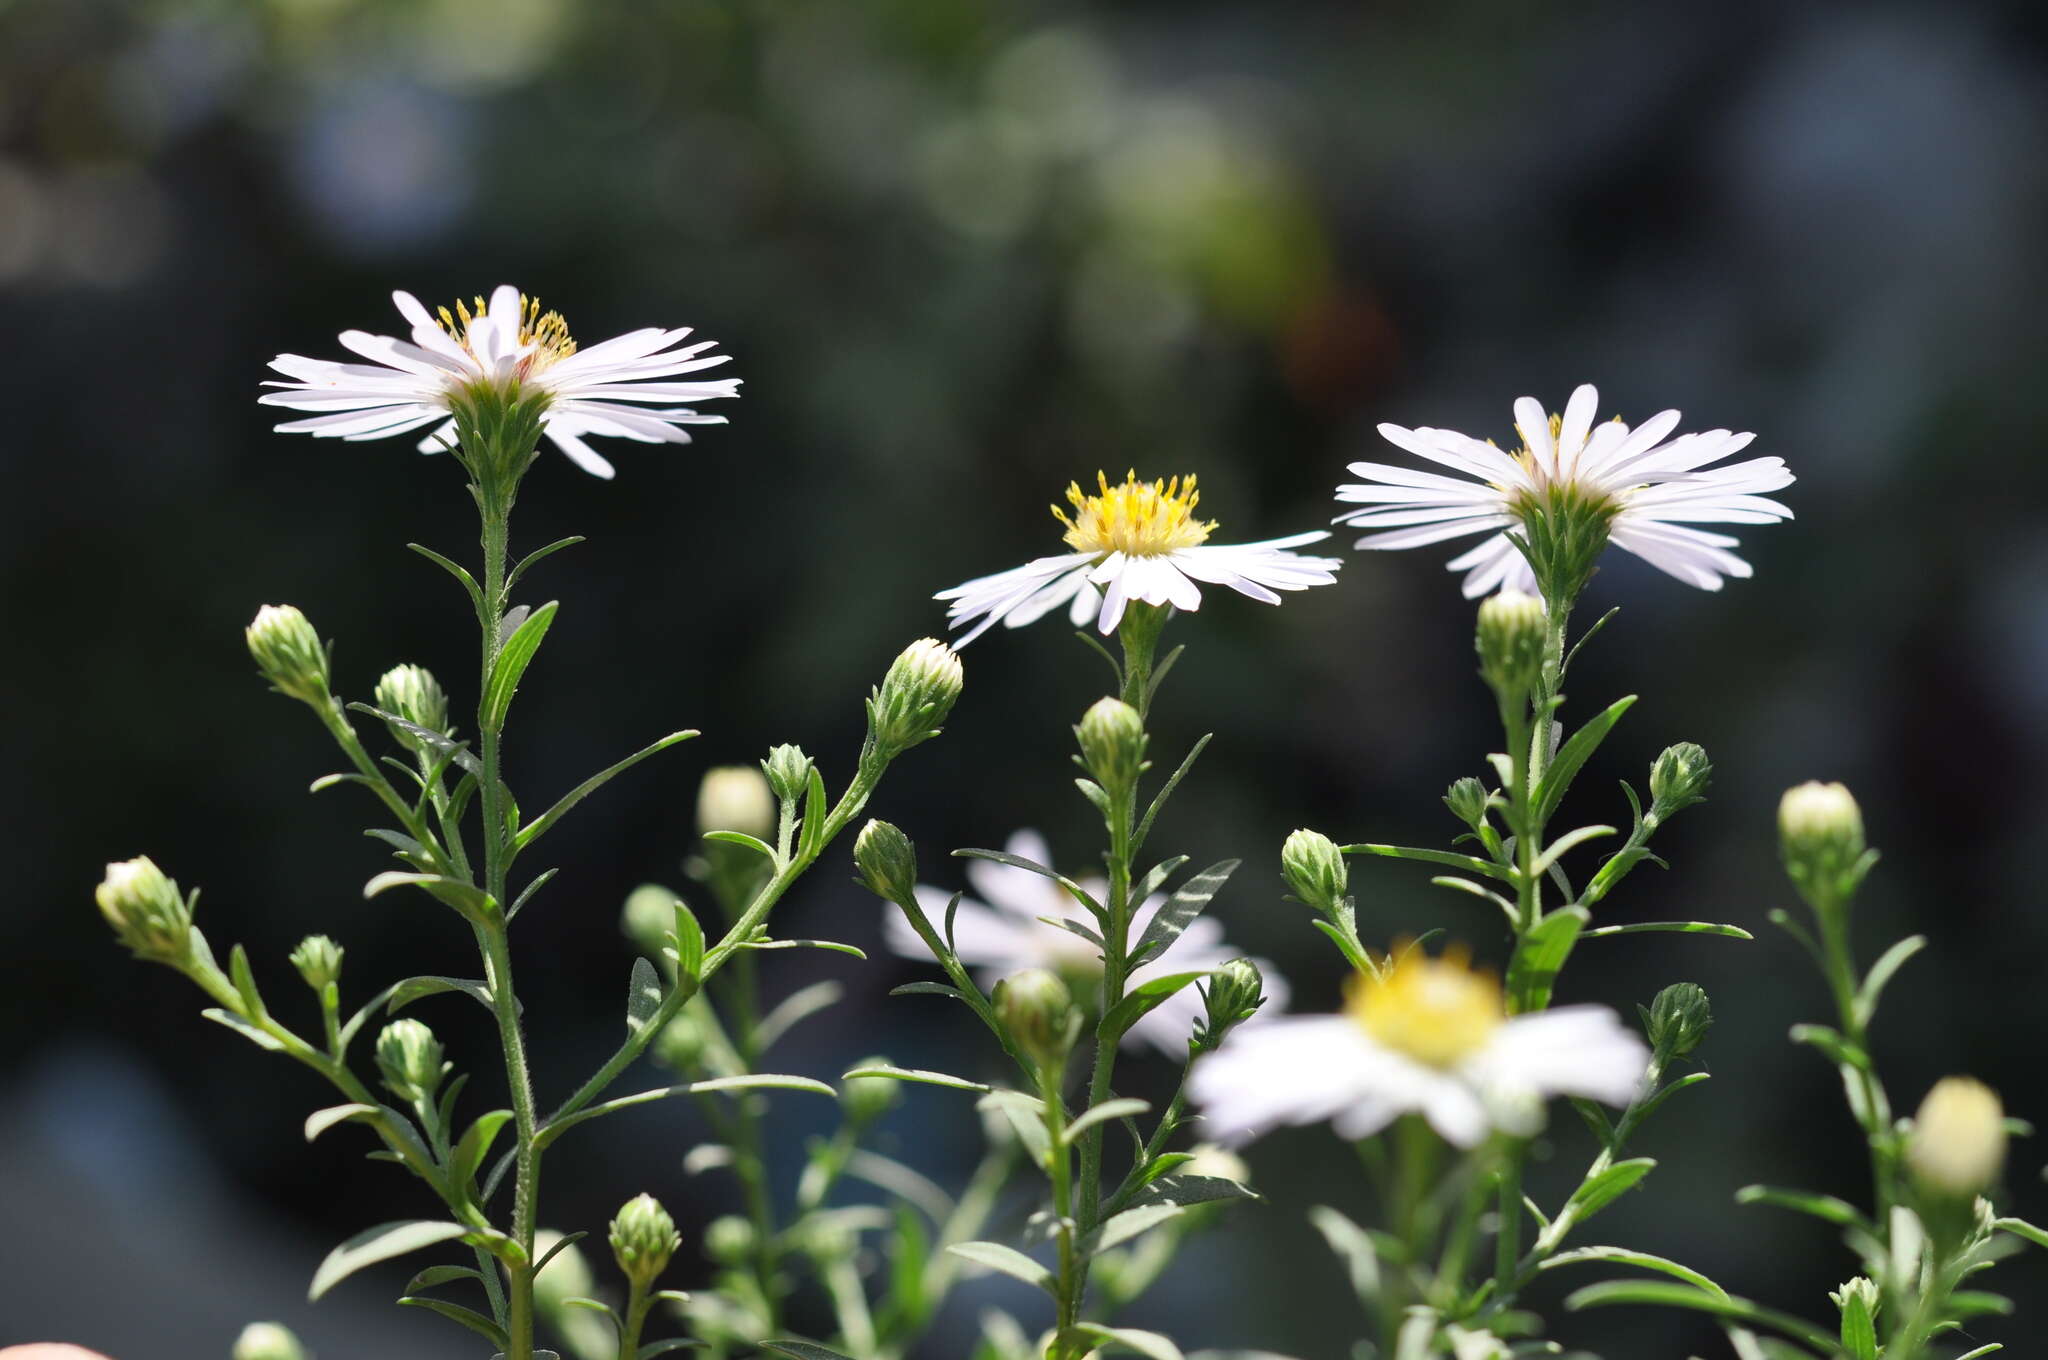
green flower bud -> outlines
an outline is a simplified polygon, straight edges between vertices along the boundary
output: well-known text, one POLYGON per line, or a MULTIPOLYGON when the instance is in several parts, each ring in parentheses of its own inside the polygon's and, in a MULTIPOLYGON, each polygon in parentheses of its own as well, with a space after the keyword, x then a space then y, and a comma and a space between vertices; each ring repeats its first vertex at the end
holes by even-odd
POLYGON ((1146 766, 1144 756, 1147 740, 1142 719, 1134 708, 1116 698, 1104 697, 1090 707, 1074 730, 1080 748, 1083 765, 1100 785, 1114 796, 1121 796, 1131 789, 1146 766))
POLYGON ((295 1335, 283 1325, 272 1322, 256 1322, 247 1325, 234 1344, 231 1354, 233 1360, 307 1360, 307 1353, 295 1335))
POLYGON ((1859 1316, 1866 1321, 1875 1321, 1882 1303, 1882 1293, 1874 1281, 1865 1277, 1856 1277, 1843 1284, 1840 1289, 1829 1293, 1829 1298, 1837 1307, 1846 1322, 1852 1317, 1859 1316))
POLYGON ((1691 982, 1670 985, 1659 992, 1648 1009, 1642 1012, 1647 1035, 1660 1063, 1685 1058, 1696 1049, 1713 1022, 1709 1000, 1703 989, 1691 982))
POLYGON ((1206 983, 1206 1024, 1197 1038, 1203 1047, 1212 1048, 1220 1042, 1229 1029, 1249 1018, 1264 1002, 1262 974, 1250 959, 1239 958, 1227 962, 1206 983))
POLYGON ((118 939, 138 957, 178 966, 189 956, 192 927, 191 903, 147 856, 130 860, 109 864, 94 896, 103 915, 114 930, 118 939))
MULTIPOLYGON (((849 1117, 856 1122, 869 1122, 883 1115, 897 1103, 901 1094, 901 1082, 894 1078, 869 1076, 846 1078, 841 1089, 841 1099, 849 1117)), ((856 1064, 855 1068, 891 1066, 886 1057, 873 1057, 856 1064)))
POLYGON ((1067 985, 1053 972, 1037 968, 1021 971, 998 984, 994 996, 997 1013, 1017 1050, 1036 1064, 1048 1067, 1063 1064, 1075 1034, 1073 1002, 1067 985))
POLYGON ((1936 1083, 1925 1098, 1915 1118, 1907 1150, 1907 1162, 1915 1181, 1926 1194, 1939 1198, 1969 1200, 1993 1186, 2003 1168, 2008 1138, 2001 1099, 1985 1085, 1971 1078, 1951 1076, 1936 1083))
POLYGON ((1853 893, 1867 865, 1863 819, 1855 799, 1842 784, 1810 781, 1785 792, 1779 810, 1781 851, 1788 876, 1816 908, 1832 908, 1853 893))
POLYGON ((337 982, 341 973, 344 950, 326 935, 312 935, 303 939, 290 955, 290 961, 308 985, 316 994, 323 993, 328 986, 337 982))
POLYGON ((711 1222, 705 1230, 705 1251, 713 1261, 726 1266, 736 1266, 748 1260, 755 1250, 756 1234, 753 1226, 747 1219, 734 1215, 725 1215, 711 1222))
POLYGON ((388 1088, 401 1098, 409 1100, 431 1101, 450 1066, 444 1062, 442 1047, 429 1028, 419 1021, 407 1018, 392 1022, 381 1031, 376 1044, 375 1059, 388 1088))
POLYGON ((700 784, 697 803, 698 830, 705 834, 720 831, 736 831, 764 840, 775 835, 777 816, 776 804, 768 781, 760 771, 750 766, 727 766, 708 769, 700 784))
POLYGON ((1281 862, 1284 876, 1297 897, 1319 913, 1330 914, 1341 910, 1348 884, 1348 868, 1338 847, 1327 837, 1313 830, 1297 829, 1282 843, 1281 862))
POLYGON ((1476 829, 1487 816, 1490 800, 1486 787, 1478 778, 1467 776, 1451 784, 1443 800, 1452 813, 1462 822, 1476 829))
POLYGON ((264 605, 244 632, 248 648, 260 671, 277 691, 311 704, 322 704, 328 700, 329 657, 309 621, 294 605, 264 605))
POLYGON ((630 893, 622 909, 621 928, 624 935, 649 957, 659 960, 676 923, 675 907, 679 900, 678 895, 659 884, 642 884, 630 893))
POLYGON ((871 819, 857 837, 854 849, 856 864, 865 885, 878 896, 896 903, 914 902, 917 871, 914 846, 901 830, 886 821, 871 819))
POLYGON ((1653 802, 1652 813, 1661 820, 1703 800, 1711 779, 1712 764, 1704 749, 1695 743, 1685 742, 1670 746, 1658 756, 1651 769, 1649 783, 1653 802))
POLYGON ((669 1021, 656 1036, 653 1046, 653 1057, 660 1066, 683 1073, 695 1073, 703 1063, 709 1044, 709 1037, 701 1017, 695 1013, 694 1008, 686 1006, 669 1021))
POLYGON ((956 653, 944 643, 928 638, 912 643, 895 660, 867 703, 870 741, 886 760, 935 735, 961 694, 964 683, 962 665, 956 653))
POLYGON ((1479 608, 1476 642, 1483 677, 1500 696, 1518 699, 1526 697, 1540 679, 1545 643, 1549 625, 1543 600, 1509 587, 1484 601, 1479 608))
POLYGON ((801 803, 807 796, 814 763, 797 745, 783 744, 772 748, 768 756, 762 763, 762 769, 771 790, 778 799, 801 803))
POLYGON ((622 1207, 610 1226, 610 1240, 619 1269, 633 1284, 642 1289, 648 1288, 666 1268, 681 1239, 668 1212, 651 1195, 641 1194, 622 1207))
MULTIPOLYGON (((450 728, 448 698, 436 678, 423 667, 408 664, 395 667, 380 678, 373 693, 374 706, 421 728, 445 736, 450 728)), ((418 751, 425 745, 418 736, 399 726, 387 724, 393 738, 407 750, 418 751)))

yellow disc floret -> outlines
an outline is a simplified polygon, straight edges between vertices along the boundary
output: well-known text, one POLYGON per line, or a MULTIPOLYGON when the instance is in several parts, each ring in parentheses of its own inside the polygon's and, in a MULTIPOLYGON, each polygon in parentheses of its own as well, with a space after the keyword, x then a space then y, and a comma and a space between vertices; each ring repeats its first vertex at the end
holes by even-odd
POLYGON ((1504 1017, 1503 994, 1493 973, 1471 969, 1468 952, 1455 945, 1439 958, 1430 958, 1419 947, 1397 945, 1379 976, 1358 976, 1348 995, 1346 1010, 1375 1041, 1423 1064, 1439 1068, 1451 1068, 1481 1049, 1504 1017))
POLYGON ((1118 551, 1131 556, 1157 556, 1203 543, 1217 523, 1199 520, 1193 514, 1199 499, 1195 475, 1142 483, 1129 471, 1124 481, 1112 487, 1103 473, 1098 473, 1099 494, 1085 495, 1077 482, 1071 483, 1066 493, 1073 510, 1072 516, 1055 505, 1052 512, 1067 527, 1062 539, 1076 551, 1105 554, 1118 551))
MULTIPOLYGON (((575 353, 577 346, 567 327, 565 318, 557 311, 541 312, 538 301, 523 294, 520 298, 517 343, 528 352, 521 362, 521 375, 535 372, 575 353)), ((471 324, 487 315, 488 305, 483 297, 475 297, 473 309, 458 299, 453 315, 446 306, 438 309, 438 318, 443 329, 474 356, 469 334, 471 324)))

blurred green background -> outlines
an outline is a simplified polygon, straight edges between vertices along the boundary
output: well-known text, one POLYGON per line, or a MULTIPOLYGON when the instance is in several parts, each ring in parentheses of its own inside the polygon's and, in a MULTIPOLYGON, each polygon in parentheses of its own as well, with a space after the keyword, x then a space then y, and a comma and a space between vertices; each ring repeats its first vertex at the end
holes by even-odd
MULTIPOLYGON (((689 324, 723 343, 746 394, 687 450, 613 445, 617 484, 589 480, 552 453, 527 482, 514 546, 590 534, 532 583, 564 608, 516 716, 508 768, 531 802, 678 725, 706 735, 617 784, 553 837, 562 878, 521 921, 522 978, 543 1092, 565 1090, 613 1044, 629 956, 615 913, 636 882, 680 880, 698 774, 798 740, 843 779, 860 736, 860 696, 902 644, 942 624, 931 591, 1056 548, 1048 501, 1097 470, 1199 474, 1223 542, 1320 526, 1347 460, 1384 457, 1379 419, 1506 436, 1510 399, 1599 382, 1605 409, 1749 430, 1798 472, 1792 525, 1744 532, 1758 578, 1709 597, 1613 555, 1589 602, 1624 609, 1574 673, 1575 711, 1643 693, 1566 814, 1607 821, 1663 744, 1697 739, 1718 762, 1714 799, 1659 836, 1674 873, 1643 869, 1601 911, 1610 921, 1703 917, 1757 928, 1756 942, 1629 936, 1582 949, 1564 995, 1628 1006, 1676 979, 1705 984, 1721 1019, 1703 1054, 1716 1080, 1651 1127, 1640 1151, 1664 1163, 1592 1236, 1684 1258, 1738 1292, 1821 1319, 1852 1262, 1822 1227, 1730 1203, 1753 1180, 1861 1195, 1865 1175, 1833 1075, 1784 1031, 1827 1010, 1820 980, 1763 917, 1791 900, 1774 867, 1775 796, 1808 776, 1850 781, 1886 854, 1858 922, 1867 950, 1916 929, 1936 943, 1893 987, 1877 1040, 1899 1105, 1951 1070, 1978 1073, 2039 1121, 2048 696, 2048 463, 2041 458, 2048 12, 2033 4, 1000 3, 996 0, 185 0, 0 3, 0 285, 10 341, 1 371, 7 909, 0 913, 0 1343, 61 1334, 128 1360, 208 1360, 253 1316, 290 1320, 328 1360, 473 1356, 452 1327, 387 1307, 404 1275, 366 1276, 310 1309, 302 1287, 332 1240, 421 1207, 414 1187, 340 1136, 302 1144, 318 1085, 200 1020, 188 986, 120 955, 89 903, 103 861, 145 851, 204 894, 203 924, 288 992, 284 953, 309 929, 341 939, 357 997, 392 976, 470 968, 460 923, 423 900, 358 895, 385 861, 346 792, 301 796, 334 762, 319 732, 254 679, 238 630, 262 602, 296 602, 337 642, 338 685, 356 697, 400 659, 466 678, 473 644, 460 596, 404 542, 472 554, 473 521, 455 469, 396 442, 349 445, 272 434, 255 385, 278 350, 334 356, 339 329, 393 330, 392 287, 438 302, 510 281, 561 309, 586 343, 637 326, 689 324)), ((1281 963, 1302 1010, 1336 1004, 1340 963, 1280 888, 1276 848, 1290 827, 1434 845, 1456 829, 1435 801, 1495 740, 1447 552, 1361 556, 1337 585, 1269 609, 1219 594, 1173 632, 1191 646, 1154 716, 1163 752, 1219 734, 1158 833, 1160 848, 1249 861, 1217 907, 1236 943, 1281 963)), ((874 807, 919 840, 929 878, 958 882, 942 851, 1041 826, 1070 867, 1094 853, 1087 806, 1071 791, 1067 727, 1103 687, 1101 664, 1052 621, 968 649, 968 692, 945 737, 902 761, 874 807)), ((1368 1203, 1356 1162, 1323 1131, 1291 1131, 1252 1149, 1265 1204, 1243 1207, 1128 1317, 1187 1342, 1335 1360, 1364 1329, 1303 1208, 1368 1203)), ((770 991, 840 976, 850 999, 783 1050, 778 1066, 828 1077, 868 1052, 959 1071, 990 1060, 935 999, 884 995, 925 971, 880 953, 878 904, 848 883, 843 852, 786 905, 783 929, 867 945, 871 961, 773 955, 770 991)), ((549 1220, 593 1230, 632 1192, 654 1190, 692 1231, 734 1203, 729 1184, 681 1174, 696 1118, 677 1107, 606 1120, 549 1159, 549 1220)), ((1369 938, 1443 923, 1497 959, 1496 923, 1410 865, 1354 869, 1369 938)), ((1725 1353, 1716 1335, 1667 1314, 1563 1315, 1548 1283, 1553 1334, 1616 1359, 1725 1353)), ((947 1181, 976 1151, 964 1107, 932 1091, 894 1117, 894 1151, 947 1181)), ((1034 1305, 1001 1279, 964 1290, 927 1355, 957 1358, 979 1307, 1034 1305)), ((485 1017, 452 1004, 425 1014, 492 1087, 485 1017)), ((2043 1214, 2040 1147, 2021 1145, 2009 1176, 2019 1212, 2043 1214)), ((1584 1146, 1564 1116, 1538 1198, 1576 1177, 1584 1146)), ((786 1153, 826 1116, 786 1097, 786 1153)), ((2033 1260, 2003 1275, 2010 1293, 2048 1297, 2033 1260)), ((691 1236, 677 1285, 704 1277, 691 1236)))

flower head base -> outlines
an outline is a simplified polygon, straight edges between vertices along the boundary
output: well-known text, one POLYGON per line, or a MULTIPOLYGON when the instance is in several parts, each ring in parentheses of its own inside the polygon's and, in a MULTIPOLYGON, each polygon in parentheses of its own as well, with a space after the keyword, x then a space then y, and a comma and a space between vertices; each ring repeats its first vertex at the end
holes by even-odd
POLYGON ((1428 1066, 1446 1070, 1480 1051, 1506 1017, 1501 988, 1493 973, 1470 969, 1468 952, 1456 946, 1437 959, 1428 957, 1418 946, 1397 946, 1379 977, 1361 975, 1353 979, 1347 998, 1346 1012, 1377 1042, 1428 1066))
POLYGON ((935 595, 949 603, 948 619, 955 626, 969 629, 957 644, 962 647, 998 622, 1017 628, 1065 605, 1076 628, 1093 619, 1100 634, 1115 633, 1131 601, 1191 611, 1201 607, 1199 583, 1225 586, 1265 603, 1279 603, 1279 593, 1333 582, 1340 560, 1301 556, 1288 550, 1329 536, 1321 531, 1253 544, 1221 545, 1206 541, 1217 523, 1195 517, 1199 497, 1194 476, 1146 482, 1131 473, 1114 487, 1098 472, 1098 493, 1086 494, 1076 482, 1066 491, 1072 514, 1055 506, 1052 512, 1066 528, 1062 539, 1073 552, 1038 558, 1018 568, 976 579, 935 595))
POLYGON ((1099 495, 1083 494, 1078 481, 1069 485, 1066 496, 1075 513, 1071 517, 1055 505, 1052 513, 1067 528, 1062 540, 1078 552, 1106 555, 1113 552, 1142 557, 1158 556, 1205 542, 1217 522, 1204 522, 1193 517, 1199 498, 1195 475, 1142 483, 1131 470, 1121 484, 1111 487, 1104 473, 1098 472, 1099 495))
POLYGON ((1338 521, 1375 530, 1357 541, 1361 549, 1404 549, 1487 533, 1480 545, 1449 562, 1451 569, 1465 572, 1464 593, 1474 599, 1507 585, 1544 596, 1555 607, 1575 599, 1609 541, 1702 590, 1718 589, 1726 577, 1748 577, 1751 566, 1729 551, 1737 540, 1691 526, 1703 522, 1769 524, 1791 517, 1789 508, 1764 496, 1794 481, 1780 458, 1762 458, 1719 467, 1707 467, 1747 446, 1755 436, 1716 430, 1670 438, 1680 413, 1668 410, 1633 428, 1617 419, 1595 425, 1599 394, 1590 384, 1576 388, 1562 415, 1548 416, 1535 398, 1523 397, 1513 404, 1520 445, 1513 454, 1455 431, 1381 424, 1378 431, 1392 444, 1476 481, 1366 461, 1349 468, 1366 481, 1338 487, 1337 500, 1365 506, 1339 515, 1338 521))
POLYGON ((312 414, 276 426, 278 430, 360 442, 430 428, 418 447, 429 454, 453 446, 486 491, 501 494, 528 466, 542 435, 588 473, 610 478, 613 466, 586 442, 593 435, 653 443, 689 443, 684 426, 725 422, 678 404, 737 397, 740 380, 672 381, 728 362, 708 341, 682 346, 689 328, 636 330, 584 349, 577 346, 562 318, 505 284, 483 299, 432 315, 411 293, 395 292, 392 298, 410 328, 408 340, 347 330, 339 342, 371 364, 334 362, 284 354, 270 365, 288 380, 265 384, 280 389, 259 398, 264 403, 312 414))

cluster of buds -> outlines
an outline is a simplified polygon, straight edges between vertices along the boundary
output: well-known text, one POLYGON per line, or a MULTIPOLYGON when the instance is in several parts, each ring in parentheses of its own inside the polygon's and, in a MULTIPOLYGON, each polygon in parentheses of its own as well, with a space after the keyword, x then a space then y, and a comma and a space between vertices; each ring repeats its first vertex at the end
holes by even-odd
POLYGON ((100 910, 119 938, 138 958, 181 967, 190 956, 192 928, 192 904, 147 856, 109 864, 95 895, 100 910))
POLYGON ((1112 799, 1120 801, 1128 797, 1145 769, 1146 734, 1141 716, 1134 707, 1114 697, 1104 697, 1091 706, 1074 729, 1082 766, 1112 799))
MULTIPOLYGON (((393 668, 380 678, 373 692, 373 701, 377 708, 415 727, 443 736, 450 733, 449 703, 447 695, 431 672, 417 665, 405 664, 393 668)), ((393 738, 407 750, 420 751, 424 744, 417 734, 398 724, 388 724, 393 738)))
POLYGON ((962 693, 964 678, 960 659, 953 649, 936 639, 925 638, 913 643, 898 656, 867 702, 869 742, 878 757, 886 762, 935 735, 962 693))
POLYGON ((609 1239, 619 1268, 636 1290, 648 1289, 666 1268, 681 1240, 670 1215, 654 1197, 642 1193, 622 1207, 610 1225, 609 1239))
POLYGON ((329 700, 329 655, 312 626, 300 609, 289 605, 264 605, 244 631, 248 649, 260 672, 278 692, 316 706, 329 700))

